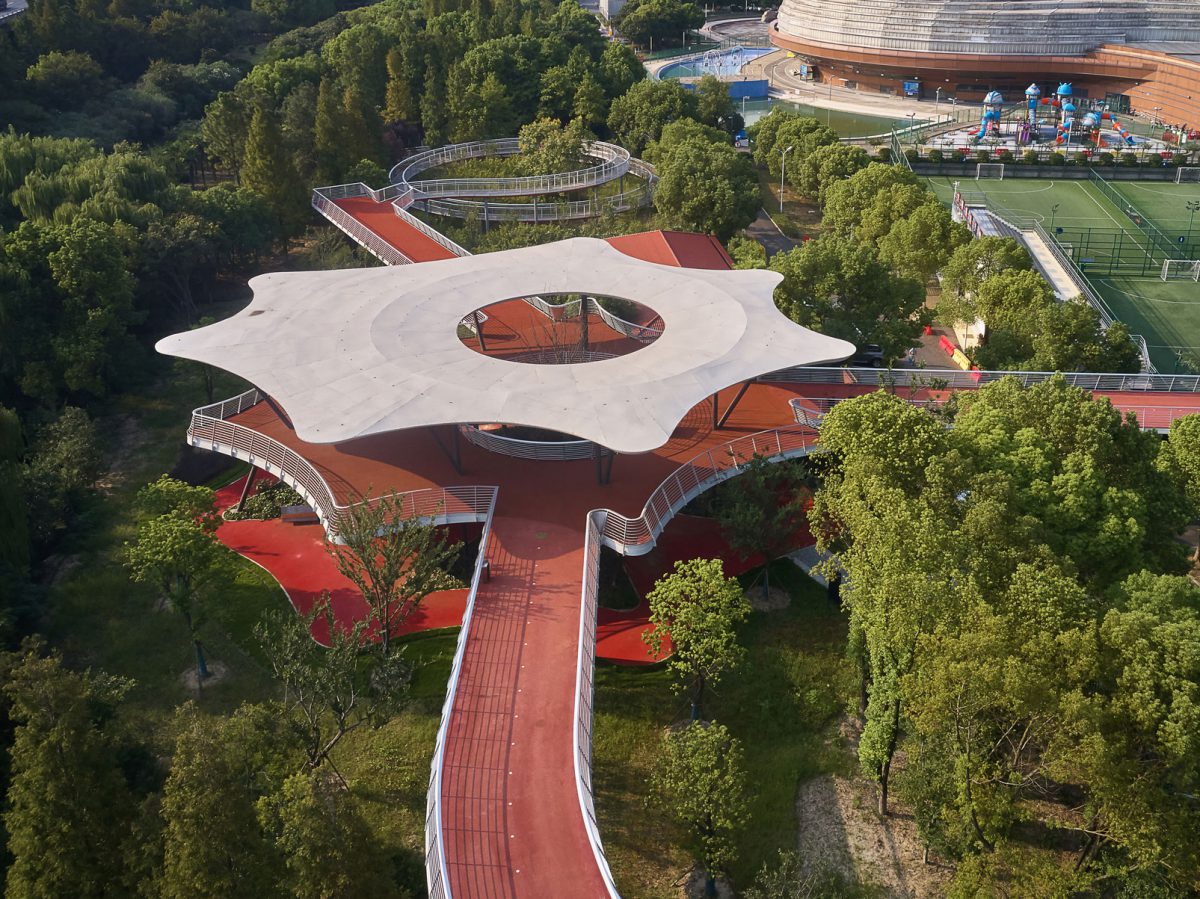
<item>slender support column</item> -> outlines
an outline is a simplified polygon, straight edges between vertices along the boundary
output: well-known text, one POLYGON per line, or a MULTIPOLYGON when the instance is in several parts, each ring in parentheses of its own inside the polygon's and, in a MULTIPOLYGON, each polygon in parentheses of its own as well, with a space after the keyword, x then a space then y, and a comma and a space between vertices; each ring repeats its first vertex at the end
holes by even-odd
POLYGON ((715 428, 720 429, 724 427, 728 419, 750 386, 757 379, 750 379, 743 382, 734 398, 716 423, 715 428))
POLYGON ((579 309, 580 325, 580 348, 585 354, 589 348, 589 319, 588 310, 589 302, 587 296, 581 296, 579 309))
POLYGON ((439 434, 436 425, 428 428, 438 446, 447 457, 453 467, 458 474, 463 474, 459 437, 459 430, 457 425, 451 425, 452 433, 452 439, 449 447, 445 444, 439 434))
POLYGON ((715 430, 718 428, 718 417, 719 413, 718 402, 719 393, 714 393, 711 398, 712 402, 712 429, 715 430))
POLYGON ((596 475, 598 485, 603 486, 608 485, 611 481, 611 473, 616 453, 598 444, 594 444, 594 456, 596 464, 596 475))
MULTIPOLYGON (((473 319, 476 331, 478 341, 481 352, 486 353, 487 349, 483 332, 483 326, 478 311, 473 312, 473 319)), ((458 433, 457 428, 455 433, 458 433)))
POLYGON ((257 467, 252 466, 247 475, 239 500, 236 507, 236 512, 242 512, 246 501, 250 494, 251 488, 256 478, 258 471, 257 467))

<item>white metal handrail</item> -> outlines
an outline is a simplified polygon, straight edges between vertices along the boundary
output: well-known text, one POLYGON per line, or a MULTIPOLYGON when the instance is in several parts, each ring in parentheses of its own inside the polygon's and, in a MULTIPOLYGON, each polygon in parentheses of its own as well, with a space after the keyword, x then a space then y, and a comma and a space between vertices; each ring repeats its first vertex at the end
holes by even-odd
POLYGON ((797 425, 763 431, 738 438, 699 454, 681 466, 660 484, 650 496, 639 516, 631 519, 612 511, 607 512, 602 532, 603 543, 626 555, 641 555, 649 552, 671 518, 690 501, 713 485, 741 474, 743 464, 758 454, 773 461, 807 455, 816 445, 816 435, 809 429, 797 425))
MULTIPOLYGON (((253 389, 233 398, 194 410, 187 434, 190 444, 246 461, 292 486, 314 510, 331 539, 336 540, 339 519, 353 506, 380 501, 381 497, 373 497, 353 503, 340 503, 323 475, 305 458, 284 444, 253 429, 224 419, 248 409, 266 398, 259 390, 253 389)), ((425 488, 382 495, 399 498, 407 516, 442 523, 478 521, 491 501, 491 493, 495 488, 467 485, 436 488, 425 488)))
POLYGON ((416 176, 426 170, 457 161, 494 156, 510 156, 521 152, 518 138, 506 138, 448 145, 410 156, 393 168, 390 174, 396 184, 414 189, 422 197, 473 196, 518 196, 571 191, 606 183, 629 171, 630 153, 617 145, 600 141, 587 142, 584 149, 585 155, 598 161, 597 165, 566 172, 541 175, 495 178, 456 178, 417 180, 416 176))
POLYGON ((596 444, 587 440, 536 441, 514 438, 481 429, 476 425, 460 425, 459 429, 464 439, 476 446, 495 453, 521 459, 541 461, 574 461, 594 458, 596 452, 596 444))
POLYGON ((604 510, 595 510, 589 513, 586 526, 578 639, 573 738, 573 765, 578 799, 589 844, 610 899, 620 899, 603 847, 595 811, 592 778, 592 754, 594 715, 596 634, 598 613, 599 567, 603 533, 608 512, 604 510))
POLYGON ((451 899, 452 895, 446 861, 442 820, 442 786, 446 741, 474 612, 476 599, 484 568, 492 526, 498 489, 491 486, 489 499, 483 519, 483 527, 460 631, 458 637, 435 743, 428 790, 425 835, 427 890, 430 899, 451 899))
POLYGON ((313 191, 312 206, 333 224, 387 265, 398 265, 411 263, 410 259, 374 232, 367 228, 336 204, 333 200, 368 195, 371 191, 366 185, 345 185, 334 188, 319 188, 313 191), (330 196, 328 192, 336 192, 344 188, 356 186, 363 188, 363 192, 358 194, 344 193, 339 196, 330 196))
POLYGON ((1069 385, 1097 392, 1151 392, 1200 393, 1200 375, 1178 375, 1139 373, 1098 373, 1076 372, 1066 373, 998 370, 966 371, 954 369, 883 369, 863 367, 799 366, 761 376, 759 380, 793 383, 925 387, 941 389, 960 388, 975 388, 1008 377, 1014 377, 1025 387, 1061 376, 1069 385))
POLYGON ((620 193, 598 198, 559 202, 491 203, 464 199, 417 199, 415 205, 432 215, 463 219, 474 216, 485 222, 498 222, 511 221, 539 223, 595 217, 608 213, 619 213, 650 204, 653 197, 652 186, 644 183, 620 193))
POLYGON ((596 314, 609 327, 617 333, 643 343, 651 343, 663 334, 663 329, 654 327, 650 325, 642 325, 622 319, 607 310, 594 298, 589 298, 589 312, 596 314))
MULTIPOLYGON (((1198 413, 1198 408, 1179 406, 1158 406, 1126 402, 1119 399, 1108 398, 1114 409, 1124 415, 1133 413, 1141 430, 1167 431, 1176 419, 1198 413)), ((817 428, 827 413, 836 405, 853 397, 837 397, 805 396, 791 399, 789 403, 796 421, 808 427, 817 428)), ((937 409, 944 405, 944 400, 931 398, 917 399, 902 397, 909 404, 920 408, 937 409)))

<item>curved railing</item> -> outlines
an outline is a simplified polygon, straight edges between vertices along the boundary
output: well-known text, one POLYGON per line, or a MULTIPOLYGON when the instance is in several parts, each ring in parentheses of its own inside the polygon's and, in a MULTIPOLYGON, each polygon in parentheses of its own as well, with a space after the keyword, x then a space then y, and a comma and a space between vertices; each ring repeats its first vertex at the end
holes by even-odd
POLYGON ((741 474, 742 465, 757 455, 774 461, 808 455, 816 445, 816 436, 811 429, 799 426, 791 426, 759 432, 735 439, 697 455, 676 470, 656 488, 637 517, 631 519, 612 511, 607 511, 601 534, 603 543, 626 555, 641 555, 649 552, 671 518, 690 501, 713 485, 741 474))
POLYGON ((412 263, 410 259, 374 232, 366 227, 337 205, 333 200, 369 195, 377 193, 365 185, 359 184, 319 188, 313 190, 312 206, 340 230, 387 265, 398 265, 412 263), (361 188, 361 192, 352 192, 354 188, 361 188))
POLYGON ((589 844, 610 899, 620 899, 603 847, 595 811, 592 778, 592 752, 594 716, 596 630, 598 613, 599 563, 602 543, 601 538, 608 512, 604 510, 594 510, 588 514, 585 537, 579 629, 578 636, 576 689, 574 704, 573 763, 577 795, 589 844))
POLYGON ((630 168, 630 153, 620 146, 600 141, 587 142, 584 154, 599 163, 595 165, 567 172, 528 176, 493 178, 456 178, 417 180, 416 176, 429 169, 459 161, 496 156, 511 156, 521 152, 518 138, 505 138, 448 145, 412 155, 393 167, 389 175, 397 187, 414 189, 423 198, 455 196, 521 196, 572 191, 602 184, 621 176, 630 168))
POLYGON ((331 539, 337 540, 337 523, 347 510, 364 502, 377 503, 383 496, 400 498, 407 516, 426 519, 441 524, 481 521, 491 501, 495 487, 460 486, 426 488, 383 495, 352 503, 339 503, 327 481, 309 461, 286 445, 251 428, 225 420, 265 400, 265 395, 255 388, 236 397, 194 410, 187 434, 190 445, 227 455, 246 462, 276 477, 296 490, 313 509, 331 539))
POLYGON ((458 637, 435 743, 428 790, 425 836, 425 852, 428 896, 432 899, 450 899, 451 893, 445 855, 442 821, 442 786, 446 741, 474 611, 477 593, 486 559, 498 489, 492 486, 488 503, 483 519, 483 527, 460 631, 458 637))
POLYGON ((460 432, 465 439, 474 445, 494 453, 527 460, 546 461, 574 461, 594 458, 596 454, 596 444, 587 440, 547 441, 534 441, 514 438, 481 429, 476 425, 459 425, 460 432))

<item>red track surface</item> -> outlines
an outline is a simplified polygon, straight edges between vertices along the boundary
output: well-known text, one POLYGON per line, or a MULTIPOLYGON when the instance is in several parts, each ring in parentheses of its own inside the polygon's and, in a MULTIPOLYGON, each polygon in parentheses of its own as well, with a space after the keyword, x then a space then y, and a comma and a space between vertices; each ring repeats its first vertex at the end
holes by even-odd
POLYGON ((409 224, 396 215, 390 203, 378 203, 368 197, 340 199, 334 202, 358 221, 374 232, 414 262, 420 262, 454 258, 454 254, 437 242, 409 224))

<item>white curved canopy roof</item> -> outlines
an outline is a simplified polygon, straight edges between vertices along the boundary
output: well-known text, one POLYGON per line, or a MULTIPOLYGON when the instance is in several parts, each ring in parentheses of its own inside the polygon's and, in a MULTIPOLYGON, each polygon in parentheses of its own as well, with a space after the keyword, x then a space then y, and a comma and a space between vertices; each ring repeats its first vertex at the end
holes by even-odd
POLYGON ((373 434, 428 425, 491 422, 538 427, 569 433, 623 453, 647 452, 664 444, 688 409, 723 387, 789 366, 835 362, 852 354, 855 346, 796 325, 775 308, 772 295, 782 276, 771 271, 720 271, 678 268, 636 260, 598 239, 576 238, 546 245, 405 266, 261 275, 250 281, 255 296, 247 309, 217 324, 163 338, 156 347, 162 353, 215 365, 251 381, 284 408, 301 440, 330 444, 373 434), (521 296, 576 293, 629 298, 652 308, 664 320, 664 334, 649 346, 621 357, 580 364, 532 365, 484 356, 460 342, 456 325, 467 314, 496 302, 521 296))

